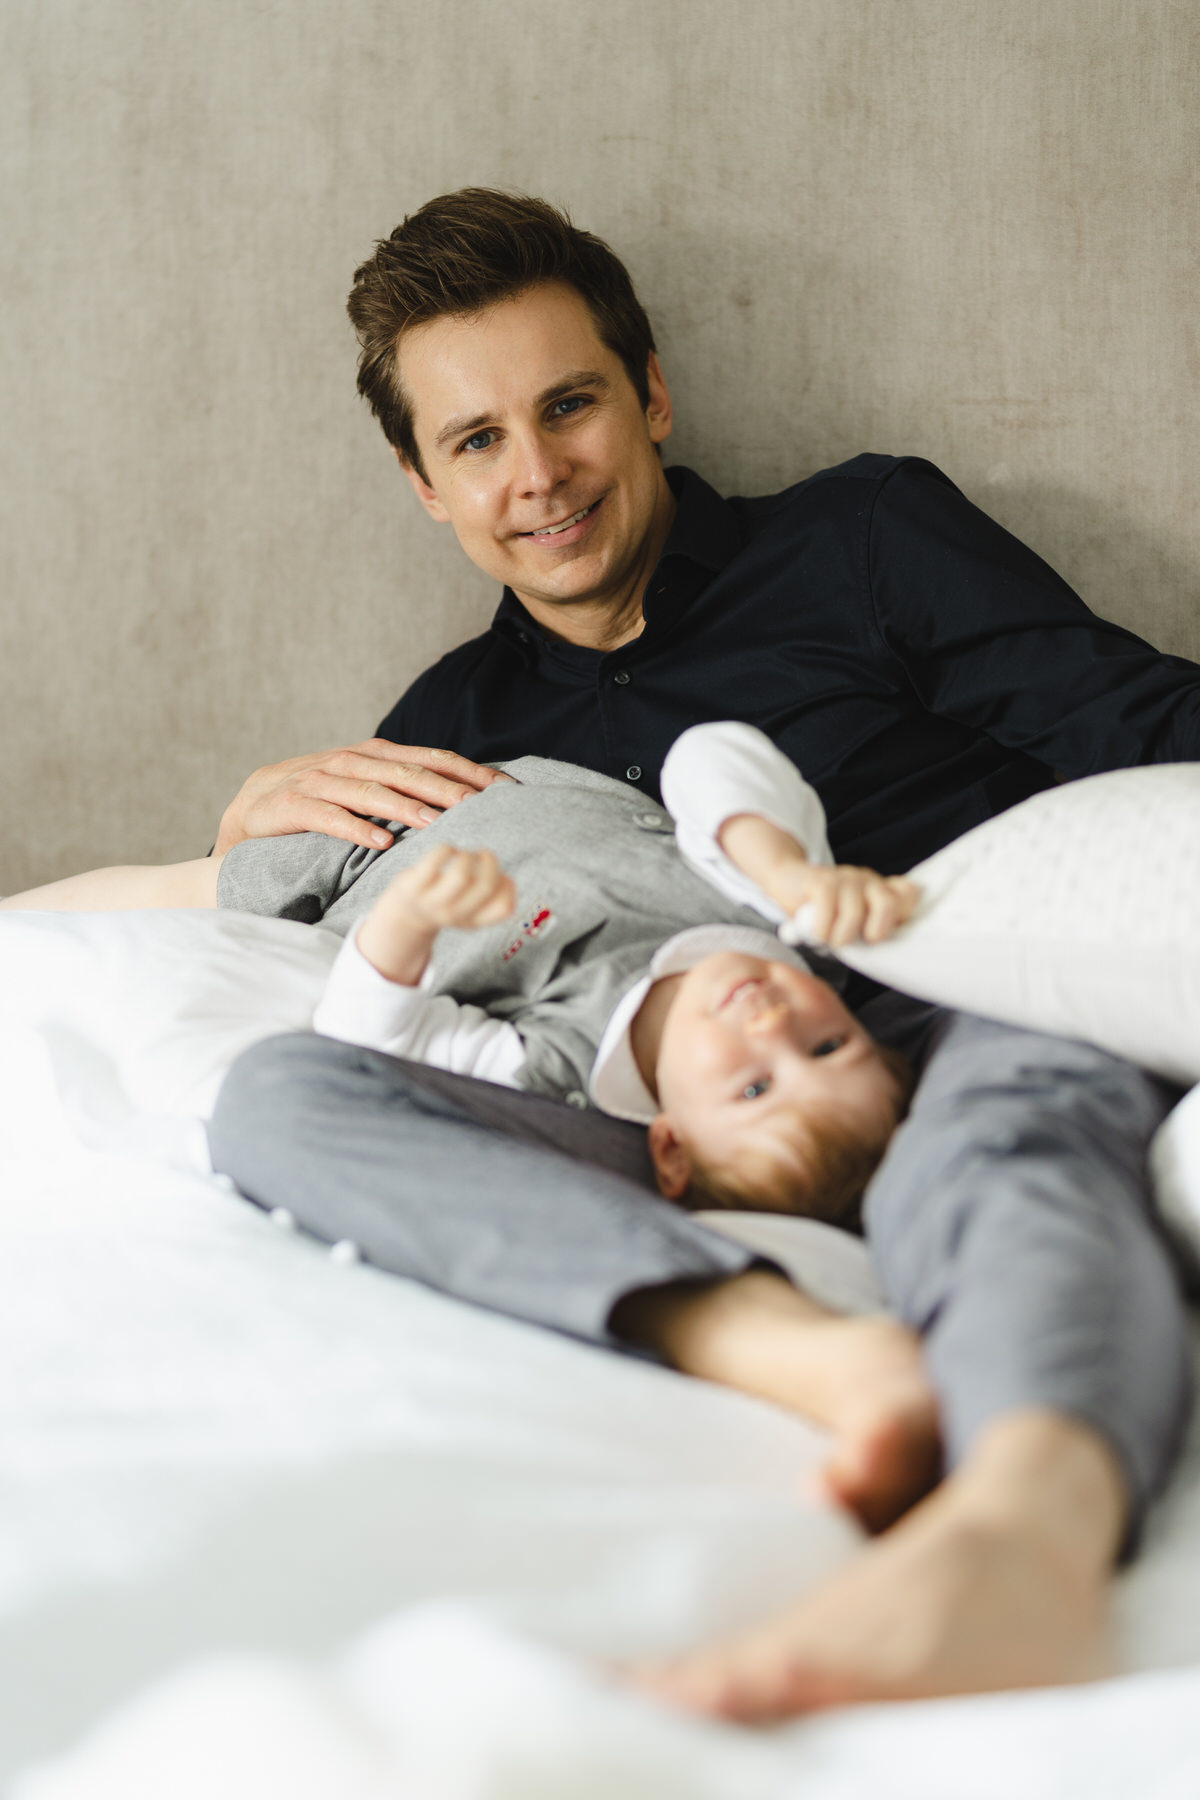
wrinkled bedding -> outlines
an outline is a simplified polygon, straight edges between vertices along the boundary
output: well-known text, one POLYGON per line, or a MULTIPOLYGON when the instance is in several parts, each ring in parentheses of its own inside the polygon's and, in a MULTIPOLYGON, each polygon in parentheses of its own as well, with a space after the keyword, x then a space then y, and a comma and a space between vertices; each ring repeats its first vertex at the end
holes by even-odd
MULTIPOLYGON (((0 977, 14 997, 0 1029, 2 1249, 0 1256, 0 1768, 16 1800, 187 1800, 201 1796, 417 1800, 804 1795, 806 1799, 1078 1795, 1190 1800, 1200 1785, 1200 1435, 1155 1516, 1141 1561, 1118 1580, 1115 1615, 1127 1677, 1098 1688, 864 1710, 756 1734, 667 1715, 612 1682, 607 1661, 684 1643, 756 1616, 832 1568, 856 1547, 856 1530, 805 1491, 822 1454, 821 1433, 769 1406, 472 1309, 361 1265, 337 1266, 319 1245, 278 1228, 189 1162, 182 1068, 196 1106, 212 1083, 213 993, 246 995, 229 938, 209 970, 185 931, 120 1019, 108 1019, 121 959, 35 993, 36 948, 0 920, 0 977), (166 1017, 209 995, 203 1019, 166 1017)), ((282 989, 253 1001, 268 1030, 291 1025, 320 969, 311 939, 290 941, 282 989)), ((840 1238, 835 1278, 852 1301, 856 1278, 840 1238)), ((796 1235, 797 1256, 820 1256, 818 1227, 796 1235)))

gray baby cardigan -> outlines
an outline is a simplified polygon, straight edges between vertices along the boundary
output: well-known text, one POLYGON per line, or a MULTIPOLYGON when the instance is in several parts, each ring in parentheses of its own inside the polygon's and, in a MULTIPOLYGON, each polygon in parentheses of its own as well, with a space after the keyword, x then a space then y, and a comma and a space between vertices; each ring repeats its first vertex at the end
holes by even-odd
POLYGON ((434 988, 515 1025, 525 1043, 526 1059, 517 1079, 526 1089, 557 1095, 584 1091, 604 1028, 621 996, 644 975, 653 954, 670 936, 691 927, 722 923, 766 929, 762 915, 727 899, 685 865, 676 849, 671 818, 661 806, 616 780, 572 764, 527 756, 498 766, 514 776, 462 801, 420 832, 390 824, 397 839, 387 850, 366 849, 316 833, 246 840, 227 852, 218 877, 218 906, 320 924, 342 936, 359 922, 394 876, 439 843, 493 851, 517 887, 517 911, 503 924, 475 931, 440 932, 433 955, 434 988))

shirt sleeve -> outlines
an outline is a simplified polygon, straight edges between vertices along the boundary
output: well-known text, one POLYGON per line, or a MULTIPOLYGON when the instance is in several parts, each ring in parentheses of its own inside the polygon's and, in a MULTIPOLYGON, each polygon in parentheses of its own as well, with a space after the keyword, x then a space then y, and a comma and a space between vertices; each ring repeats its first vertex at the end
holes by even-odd
POLYGON ((317 1033, 443 1069, 508 1086, 516 1086, 516 1076, 525 1061, 525 1046, 516 1028, 479 1008, 430 991, 433 975, 432 964, 417 987, 404 986, 385 977, 360 953, 354 933, 346 939, 329 975, 325 992, 314 1014, 313 1027, 317 1033))
POLYGON ((752 907, 778 925, 787 915, 729 860, 716 839, 722 823, 743 812, 761 816, 797 840, 813 864, 832 865, 824 811, 818 796, 792 763, 761 731, 743 723, 728 721, 695 726, 681 735, 667 755, 660 780, 664 804, 676 823, 676 843, 685 861, 729 899, 752 907))
POLYGON ((878 491, 869 527, 869 588, 876 626, 904 668, 919 700, 932 712, 965 723, 1071 777, 1150 762, 1200 760, 1200 665, 1160 652, 1135 634, 1096 615, 1042 559, 972 504, 933 466, 912 458, 900 464, 878 491))

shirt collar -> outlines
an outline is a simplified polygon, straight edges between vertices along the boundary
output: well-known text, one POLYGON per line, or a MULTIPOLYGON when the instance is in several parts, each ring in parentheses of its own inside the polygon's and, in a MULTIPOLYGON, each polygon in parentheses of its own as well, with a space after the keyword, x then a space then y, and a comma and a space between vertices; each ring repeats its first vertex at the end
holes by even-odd
POLYGON ((675 557, 685 557, 713 574, 721 573, 742 546, 742 534, 733 507, 693 470, 680 466, 666 471, 666 478, 676 498, 676 512, 659 564, 675 557))
MULTIPOLYGON (((673 622, 714 575, 721 573, 742 546, 742 535, 734 509, 700 475, 680 465, 666 471, 666 478, 676 500, 676 511, 660 560, 647 586, 643 607, 648 626, 673 622)), ((550 636, 532 618, 515 594, 506 587, 492 622, 492 630, 518 650, 528 667, 537 664, 539 650, 550 649, 572 663, 580 656, 594 661, 600 652, 582 651, 550 636)))

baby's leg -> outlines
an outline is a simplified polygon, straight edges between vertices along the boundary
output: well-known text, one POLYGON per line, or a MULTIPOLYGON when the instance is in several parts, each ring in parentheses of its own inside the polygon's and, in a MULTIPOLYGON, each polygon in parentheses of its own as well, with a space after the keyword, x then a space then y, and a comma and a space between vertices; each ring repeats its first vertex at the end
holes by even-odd
POLYGON ((612 1327, 620 1335, 654 1348, 678 1369, 773 1401, 829 1428, 836 1442, 823 1476, 829 1493, 873 1530, 882 1530, 932 1486, 941 1468, 936 1398, 923 1365, 918 1335, 908 1326, 884 1316, 848 1317, 832 1313, 768 1271, 751 1271, 716 1288, 667 1287, 630 1294, 613 1312, 612 1327))

